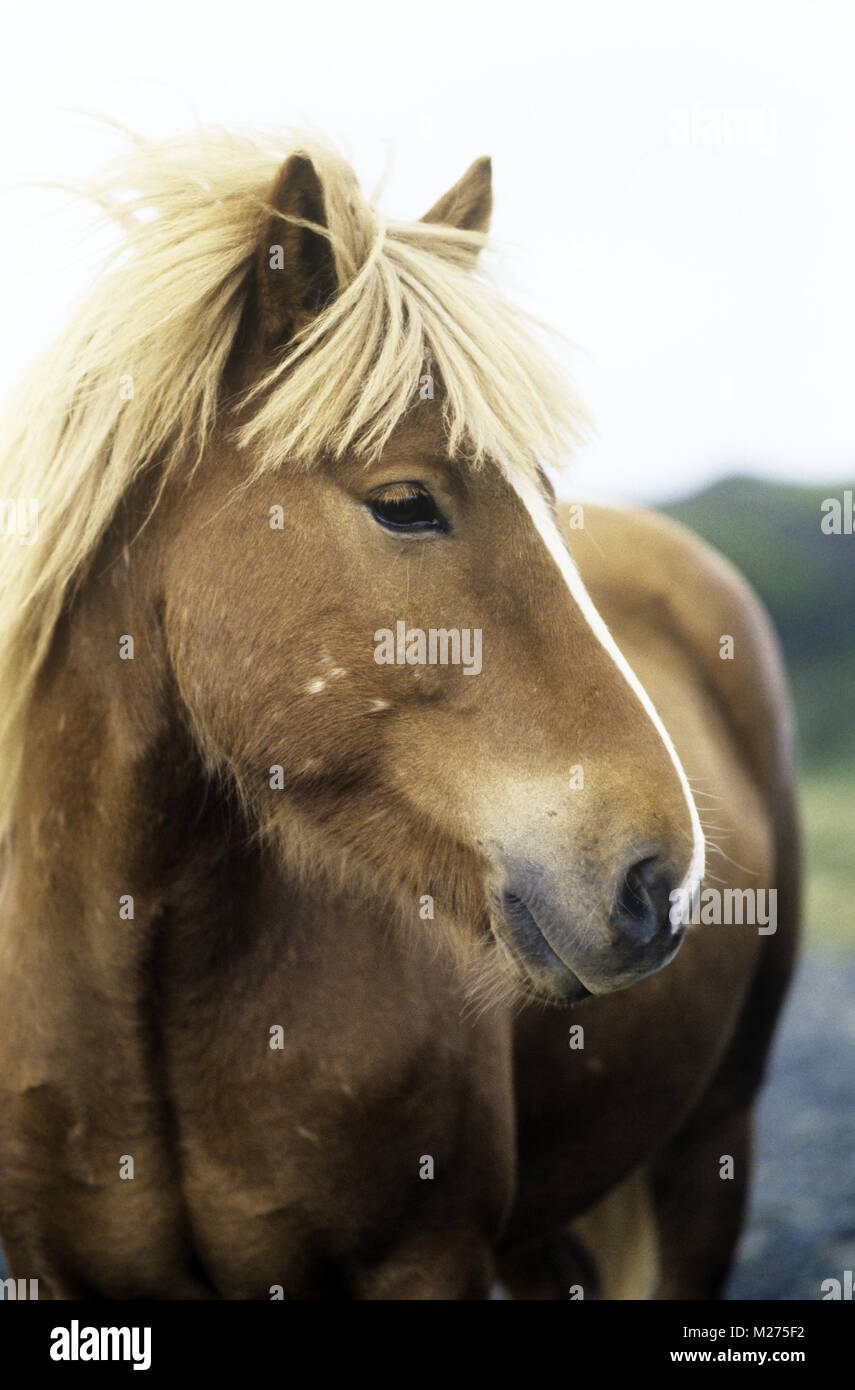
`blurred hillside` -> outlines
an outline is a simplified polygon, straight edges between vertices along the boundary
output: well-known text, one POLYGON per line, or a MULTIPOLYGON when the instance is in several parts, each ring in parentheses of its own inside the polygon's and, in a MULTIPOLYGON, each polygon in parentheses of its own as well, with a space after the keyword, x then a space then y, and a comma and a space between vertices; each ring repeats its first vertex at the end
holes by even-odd
POLYGON ((805 905, 808 939, 824 947, 855 949, 855 535, 826 535, 820 528, 823 501, 833 496, 843 500, 844 486, 798 487, 733 476, 698 494, 660 509, 687 525, 725 555, 741 570, 765 603, 780 636, 791 683, 798 730, 807 877, 805 905))
POLYGON ((805 771, 838 768, 842 760, 855 765, 855 535, 825 535, 820 528, 823 499, 843 496, 843 487, 798 487, 735 476, 717 483, 703 492, 660 509, 685 523, 737 565, 764 601, 780 635, 791 680, 799 727, 801 762, 805 771))

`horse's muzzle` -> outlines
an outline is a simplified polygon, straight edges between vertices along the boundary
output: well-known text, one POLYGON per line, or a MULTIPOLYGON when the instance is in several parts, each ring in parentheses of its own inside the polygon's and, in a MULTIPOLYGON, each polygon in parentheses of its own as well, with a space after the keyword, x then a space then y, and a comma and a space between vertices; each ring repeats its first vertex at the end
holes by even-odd
POLYGON ((606 994, 626 987, 667 965, 677 951, 684 929, 671 923, 669 911, 674 883, 661 855, 648 849, 642 856, 632 856, 605 893, 590 881, 573 882, 570 874, 558 884, 545 869, 531 862, 507 866, 501 887, 493 887, 493 931, 525 976, 528 989, 539 997, 559 1003, 572 1003, 591 994, 606 994))

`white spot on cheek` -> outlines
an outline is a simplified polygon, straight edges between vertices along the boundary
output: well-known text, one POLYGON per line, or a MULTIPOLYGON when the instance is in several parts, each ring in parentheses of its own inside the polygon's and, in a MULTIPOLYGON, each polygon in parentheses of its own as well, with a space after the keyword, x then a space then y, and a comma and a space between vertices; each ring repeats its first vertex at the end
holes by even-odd
POLYGON ((378 711, 390 708, 389 702, 381 699, 371 699, 369 706, 370 711, 378 711))
MULTIPOLYGON (((325 689, 330 679, 339 679, 345 676, 347 673, 346 669, 339 666, 335 666, 330 669, 325 677, 317 677, 308 683, 305 687, 306 694, 315 694, 319 693, 325 689)), ((321 658, 325 665, 329 665, 331 659, 328 655, 324 653, 321 658)))
POLYGON ((587 592, 558 528, 550 515, 540 491, 532 481, 526 478, 514 479, 514 486, 565 581, 572 596, 592 631, 609 654, 638 698, 664 743, 679 778, 689 811, 693 834, 693 855, 680 891, 691 892, 701 883, 705 869, 705 842, 698 814, 685 772, 669 735, 650 698, 621 652, 587 592))

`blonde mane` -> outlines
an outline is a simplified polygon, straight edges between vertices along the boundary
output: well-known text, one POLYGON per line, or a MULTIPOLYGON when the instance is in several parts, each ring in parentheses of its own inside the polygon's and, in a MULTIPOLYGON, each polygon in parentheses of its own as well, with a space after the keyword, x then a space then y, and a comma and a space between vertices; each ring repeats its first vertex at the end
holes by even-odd
POLYGON ((388 222, 360 192, 354 173, 334 148, 302 135, 250 138, 204 128, 190 137, 160 142, 134 139, 128 154, 82 191, 121 227, 122 241, 92 294, 63 335, 27 372, 0 423, 0 503, 33 498, 38 508, 38 540, 25 546, 0 533, 0 833, 7 829, 13 807, 25 722, 34 684, 71 586, 85 571, 121 500, 145 466, 155 461, 163 472, 202 463, 215 426, 226 426, 236 404, 243 408, 235 440, 247 457, 247 476, 341 456, 347 448, 374 458, 413 401, 426 370, 441 380, 449 451, 475 467, 490 456, 510 474, 531 473, 538 460, 560 467, 585 420, 565 374, 538 341, 539 325, 501 297, 473 267, 473 253, 485 240, 478 234, 421 222, 388 222), (341 293, 289 347, 242 402, 224 401, 223 378, 252 285, 254 259, 271 209, 266 201, 281 162, 297 150, 309 155, 321 177, 341 293))

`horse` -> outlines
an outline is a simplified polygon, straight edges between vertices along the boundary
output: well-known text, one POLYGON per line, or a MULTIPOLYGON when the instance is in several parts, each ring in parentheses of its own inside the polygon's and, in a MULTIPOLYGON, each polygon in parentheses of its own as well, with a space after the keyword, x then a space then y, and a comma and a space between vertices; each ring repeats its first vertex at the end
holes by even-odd
POLYGON ((188 138, 136 142, 87 189, 119 227, 112 260, 59 339, 25 375, 4 416, 3 491, 34 501, 37 536, 3 536, 0 662, 3 866, 0 905, 0 1233, 13 1279, 37 1279, 40 1298, 443 1300, 720 1297, 743 1224, 753 1110, 797 948, 798 840, 789 703, 776 637, 757 599, 728 563, 674 523, 645 510, 602 507, 557 498, 554 480, 588 428, 555 338, 501 293, 482 265, 492 206, 491 161, 480 158, 419 221, 387 221, 338 150, 316 137, 239 135, 203 128, 188 138), (778 896, 774 925, 758 924, 751 909, 759 889, 778 896))

